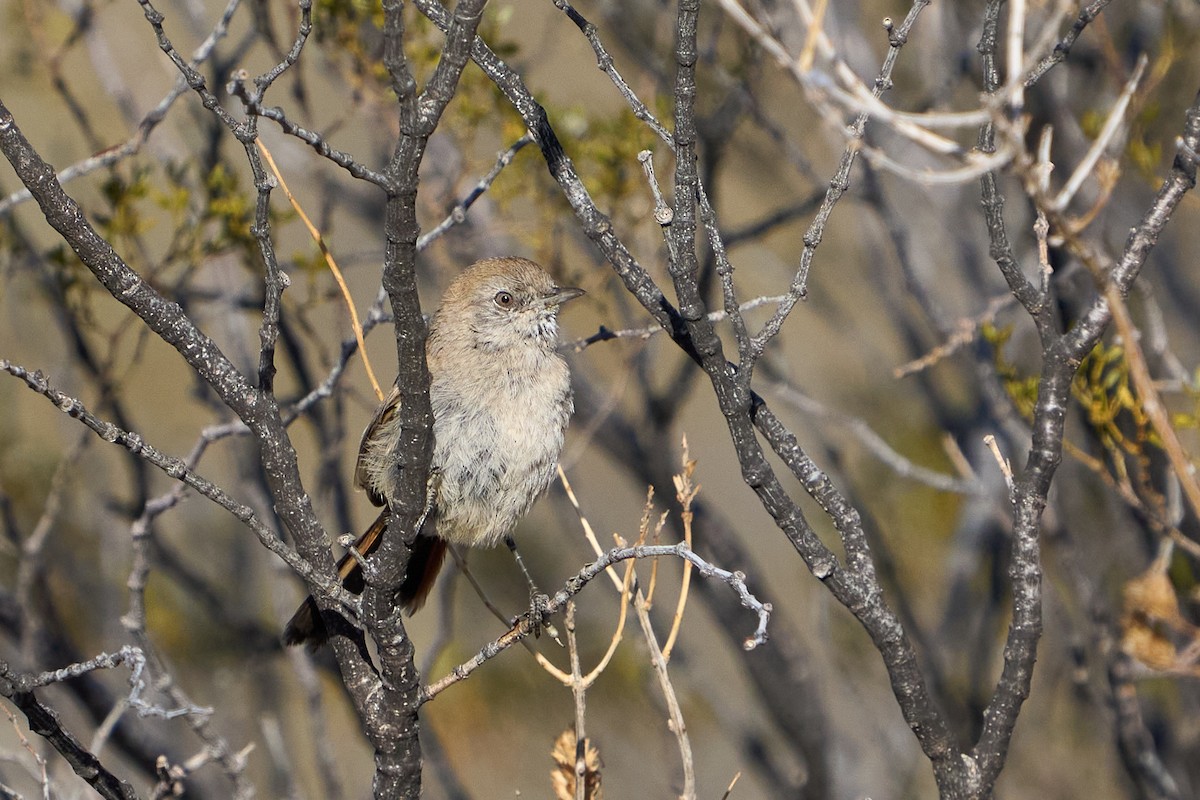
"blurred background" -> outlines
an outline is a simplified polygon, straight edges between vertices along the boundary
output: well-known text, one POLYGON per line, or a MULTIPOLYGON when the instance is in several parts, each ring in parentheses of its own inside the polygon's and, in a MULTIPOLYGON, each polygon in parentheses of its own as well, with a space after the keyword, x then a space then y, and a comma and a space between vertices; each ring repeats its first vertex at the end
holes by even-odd
MULTIPOLYGON (((977 174, 954 178, 958 161, 934 156, 887 124, 869 122, 848 188, 820 230, 812 227, 846 150, 852 114, 830 100, 830 79, 803 84, 719 5, 702 4, 698 99, 700 168, 745 302, 785 294, 816 231, 808 293, 763 357, 754 386, 862 514, 888 600, 914 642, 931 691, 963 742, 974 741, 1001 665, 1009 616, 1007 487, 983 436, 993 434, 1018 473, 1028 449, 1027 418, 1040 364, 1037 335, 990 257, 977 174)), ((589 293, 560 319, 578 403, 561 465, 601 546, 637 538, 649 486, 667 543, 684 536, 672 476, 694 459, 696 549, 720 567, 745 571, 750 590, 775 608, 767 646, 741 650, 757 622, 726 585, 694 575, 670 670, 694 752, 699 796, 744 798, 916 798, 936 795, 931 769, 898 709, 878 653, 853 617, 813 577, 744 483, 709 381, 666 337, 647 333, 589 342, 591 334, 653 325, 580 228, 535 146, 520 147, 459 222, 428 243, 418 262, 427 312, 456 271, 484 255, 523 254, 589 293)), ((143 699, 160 708, 196 712, 166 719, 128 707, 129 670, 98 671, 38 693, 110 768, 148 794, 157 755, 188 766, 187 797, 367 797, 374 763, 328 654, 284 651, 277 636, 305 589, 236 519, 70 419, 14 378, 0 382, 0 658, 19 671, 53 670, 135 642, 152 644, 143 699), (133 635, 125 618, 144 579, 145 630, 133 635)), ((1194 796, 1200 791, 1196 523, 1132 384, 1123 342, 1110 334, 1076 379, 1064 456, 1044 519, 1044 631, 1034 680, 996 793, 1006 797, 1194 796), (1130 777, 1129 752, 1158 758, 1177 794, 1154 794, 1130 777)), ((0 0, 0 95, 31 142, 58 169, 77 168, 64 185, 123 258, 198 323, 248 375, 256 371, 263 268, 252 233, 255 191, 243 148, 179 81, 136 2, 0 0)), ((47 225, 6 164, 0 165, 0 358, 44 373, 56 387, 168 455, 197 457, 196 470, 275 525, 254 445, 185 363, 97 284, 47 225)), ((1056 186, 1083 160, 1144 54, 1147 60, 1121 127, 1069 209, 1089 242, 1115 258, 1169 169, 1200 82, 1200 11, 1194 3, 1161 1, 1103 7, 1026 95, 1030 149, 1050 126, 1056 186)), ((674 166, 668 146, 635 116, 575 24, 551 2, 490 3, 479 34, 526 80, 615 232, 672 298, 662 234, 638 153, 648 149, 667 197, 674 166)), ((376 406, 337 285, 295 210, 275 192, 271 236, 292 285, 284 295, 277 390, 286 405, 328 386, 289 427, 315 507, 332 536, 363 529, 375 511, 349 483, 360 434, 376 406)), ((571 692, 515 647, 422 708, 426 798, 552 797, 550 747, 575 718, 571 692)), ((304 53, 265 98, 292 121, 374 169, 389 158, 399 124, 381 60, 380 8, 364 0, 318 0, 304 53)), ((631 618, 615 655, 588 694, 587 726, 609 798, 678 796, 681 758, 644 642, 631 618)), ((1186 196, 1129 297, 1142 348, 1183 445, 1196 453, 1200 204, 1186 196)), ((383 195, 263 119, 260 138, 342 269, 361 317, 379 301, 383 195)), ((526 132, 520 117, 471 64, 424 160, 418 205, 424 232, 439 226, 526 132)), ((256 75, 279 61, 297 36, 298 7, 282 0, 161 0, 167 33, 183 55, 204 50, 199 69, 237 117, 242 106, 222 88, 237 69, 256 75), (230 8, 225 35, 205 42, 230 8)), ((988 3, 959 2, 924 7, 899 55, 884 101, 906 113, 970 111, 984 107, 979 43, 988 3)), ((671 128, 675 6, 637 0, 578 3, 631 90, 671 128)), ((426 681, 438 679, 507 629, 453 568, 409 627, 426 681)), ((870 89, 890 49, 883 19, 899 24, 910 5, 866 1, 829 4, 821 23, 837 58, 815 48, 818 77, 845 66, 870 89)), ((557 483, 517 530, 523 554, 543 589, 555 588, 593 558, 576 510, 557 483)), ((89 791, 17 718, 0 726, 0 783, 26 795, 81 797, 89 791)), ((585 672, 607 650, 621 607, 611 584, 597 580, 578 599, 578 633, 585 672)), ((526 585, 505 550, 469 553, 468 570, 507 615, 526 607, 526 585)), ((1096 294, 1091 274, 1053 239, 1048 253, 1057 314, 1066 327, 1096 294)), ((1026 274, 1038 275, 1038 240, 1018 169, 999 171, 1012 244, 1026 274)), ((1050 55, 1080 17, 1079 3, 1028 2, 1027 52, 1050 55)), ((683 581, 680 563, 638 564, 660 641, 669 631, 683 581)), ((793 57, 811 47, 799 4, 744 5, 793 57)), ((429 76, 442 40, 435 28, 410 7, 407 50, 420 82, 429 76)), ((367 355, 383 384, 395 374, 395 340, 384 323, 368 331, 367 355)), ((833 526, 795 480, 786 484, 825 541, 840 554, 833 526)), ((565 669, 568 652, 545 635, 531 646, 565 669)), ((969 150, 979 125, 936 130, 969 150)), ((703 266, 713 309, 722 305, 712 257, 703 266)), ((776 308, 765 300, 746 315, 757 326, 776 308)))

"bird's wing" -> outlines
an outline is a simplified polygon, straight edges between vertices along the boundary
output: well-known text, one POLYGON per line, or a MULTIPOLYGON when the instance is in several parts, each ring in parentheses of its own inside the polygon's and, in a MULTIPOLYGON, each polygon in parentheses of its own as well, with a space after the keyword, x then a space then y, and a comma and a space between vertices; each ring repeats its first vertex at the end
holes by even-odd
POLYGON ((364 431, 359 447, 354 479, 356 486, 366 491, 372 503, 377 506, 385 506, 385 499, 372 485, 368 460, 373 457, 378 458, 378 454, 371 455, 372 443, 378 438, 381 427, 394 417, 399 408, 400 395, 397 387, 393 385, 389 394, 382 404, 378 407, 373 418, 364 431))

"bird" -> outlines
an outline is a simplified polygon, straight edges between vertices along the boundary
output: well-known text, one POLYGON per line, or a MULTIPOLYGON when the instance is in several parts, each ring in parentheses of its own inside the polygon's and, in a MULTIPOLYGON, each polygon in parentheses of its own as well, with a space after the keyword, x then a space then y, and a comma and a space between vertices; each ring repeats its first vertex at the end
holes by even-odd
MULTIPOLYGON (((398 603, 411 614, 421 607, 435 583, 448 546, 491 547, 504 540, 516 554, 512 530, 552 482, 574 406, 568 364, 558 350, 558 314, 563 304, 584 294, 583 289, 558 286, 546 270, 529 259, 509 256, 479 260, 451 281, 431 319, 426 345, 434 444, 430 468, 432 502, 414 542, 404 579, 396 589, 398 603)), ((365 586, 361 563, 352 553, 366 559, 378 547, 399 494, 400 392, 395 383, 362 435, 353 481, 382 512, 337 564, 339 578, 349 591, 360 594, 365 586)), ((309 596, 284 628, 284 644, 318 646, 329 637, 315 601, 309 596)))

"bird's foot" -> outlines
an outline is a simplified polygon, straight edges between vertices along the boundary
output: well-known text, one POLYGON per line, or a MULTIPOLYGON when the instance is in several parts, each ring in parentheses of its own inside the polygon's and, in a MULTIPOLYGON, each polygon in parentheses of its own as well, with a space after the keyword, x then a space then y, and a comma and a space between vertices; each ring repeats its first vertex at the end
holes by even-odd
POLYGON ((551 615, 550 606, 550 599, 547 594, 539 592, 535 587, 531 587, 529 609, 511 621, 514 628, 524 621, 528 621, 529 628, 535 638, 539 638, 544 630, 558 642, 558 632, 549 621, 551 615))

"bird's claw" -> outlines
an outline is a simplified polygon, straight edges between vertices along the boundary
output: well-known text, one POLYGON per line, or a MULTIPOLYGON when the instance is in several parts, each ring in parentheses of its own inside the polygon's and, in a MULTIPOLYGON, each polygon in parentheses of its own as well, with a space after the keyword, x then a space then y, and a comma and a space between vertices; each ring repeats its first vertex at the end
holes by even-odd
POLYGON ((524 620, 528 620, 530 630, 535 638, 540 638, 542 631, 546 631, 557 640, 558 636, 554 626, 549 623, 550 611, 550 597, 535 590, 530 592, 530 604, 528 609, 513 621, 514 628, 524 620))

